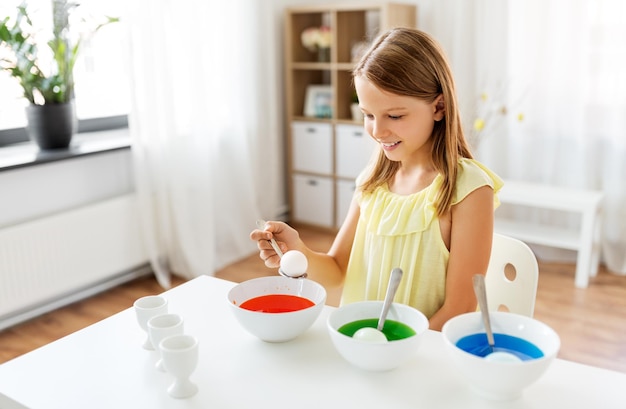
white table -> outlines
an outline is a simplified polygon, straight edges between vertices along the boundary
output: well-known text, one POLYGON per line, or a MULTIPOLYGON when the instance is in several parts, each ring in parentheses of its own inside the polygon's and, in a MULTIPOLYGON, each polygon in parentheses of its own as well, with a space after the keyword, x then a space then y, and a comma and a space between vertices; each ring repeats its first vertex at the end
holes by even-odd
POLYGON ((326 330, 326 320, 333 307, 326 307, 317 321, 306 333, 291 342, 279 344, 265 343, 250 335, 239 326, 227 304, 226 292, 235 284, 203 275, 165 293, 170 303, 170 311, 179 313, 185 317, 185 332, 197 336, 200 341, 200 363, 191 379, 199 385, 199 393, 190 399, 177 400, 167 396, 166 389, 171 380, 170 376, 154 369, 155 353, 143 350, 141 345, 145 335, 136 323, 133 309, 129 309, 50 344, 0 365, 0 409, 22 408, 41 409, 104 408, 300 408, 445 408, 626 408, 626 374, 557 359, 540 380, 528 388, 519 400, 511 402, 489 402, 473 394, 462 379, 454 373, 444 349, 440 333, 431 331, 427 333, 418 353, 401 367, 389 372, 377 373, 360 370, 345 362, 334 349, 326 330))

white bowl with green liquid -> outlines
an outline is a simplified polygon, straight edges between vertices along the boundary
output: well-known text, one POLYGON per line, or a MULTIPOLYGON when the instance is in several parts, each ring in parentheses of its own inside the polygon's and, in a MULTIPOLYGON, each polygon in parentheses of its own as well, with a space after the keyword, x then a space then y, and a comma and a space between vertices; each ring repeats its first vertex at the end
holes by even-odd
POLYGON ((402 304, 392 303, 384 325, 383 332, 387 338, 387 342, 370 342, 358 339, 351 336, 358 330, 366 326, 375 328, 383 305, 383 301, 364 301, 344 305, 333 311, 328 318, 327 327, 334 346, 341 356, 352 365, 365 370, 376 371, 386 371, 394 369, 406 362, 415 354, 421 342, 423 335, 428 328, 428 320, 424 314, 415 308, 402 304))

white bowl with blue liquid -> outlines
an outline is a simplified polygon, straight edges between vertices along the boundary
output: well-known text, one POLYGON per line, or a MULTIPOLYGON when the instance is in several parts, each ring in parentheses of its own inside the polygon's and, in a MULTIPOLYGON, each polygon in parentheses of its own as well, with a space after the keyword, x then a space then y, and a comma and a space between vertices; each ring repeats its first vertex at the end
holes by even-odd
POLYGON ((455 368, 473 391, 489 400, 514 400, 520 397, 524 389, 539 379, 544 373, 556 357, 560 348, 560 339, 557 333, 549 326, 533 318, 508 312, 490 312, 491 323, 494 334, 496 350, 502 350, 518 356, 519 360, 488 359, 488 344, 480 311, 460 315, 451 319, 443 326, 442 331, 445 346, 455 368))

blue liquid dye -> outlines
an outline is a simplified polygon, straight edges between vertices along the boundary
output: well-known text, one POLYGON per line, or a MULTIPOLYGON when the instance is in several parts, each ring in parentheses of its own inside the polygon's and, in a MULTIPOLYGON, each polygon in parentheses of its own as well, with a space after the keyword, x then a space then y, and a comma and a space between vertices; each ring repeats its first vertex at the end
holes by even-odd
MULTIPOLYGON (((494 351, 507 352, 518 356, 522 361, 540 358, 544 356, 543 352, 536 346, 532 343, 518 337, 498 333, 494 333, 495 346, 494 351)), ((491 352, 487 338, 486 333, 478 333, 463 337, 455 345, 465 351, 480 357, 484 357, 491 352)))

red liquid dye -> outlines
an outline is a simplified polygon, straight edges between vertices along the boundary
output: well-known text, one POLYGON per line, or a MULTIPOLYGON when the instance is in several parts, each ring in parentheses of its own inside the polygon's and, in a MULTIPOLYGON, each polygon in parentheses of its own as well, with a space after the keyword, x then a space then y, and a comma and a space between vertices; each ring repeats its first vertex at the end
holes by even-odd
POLYGON ((311 300, 297 296, 285 294, 271 294, 252 298, 242 303, 239 307, 254 311, 270 313, 279 313, 296 311, 308 308, 314 306, 314 304, 311 300))

